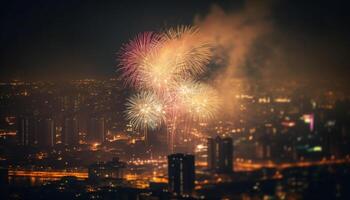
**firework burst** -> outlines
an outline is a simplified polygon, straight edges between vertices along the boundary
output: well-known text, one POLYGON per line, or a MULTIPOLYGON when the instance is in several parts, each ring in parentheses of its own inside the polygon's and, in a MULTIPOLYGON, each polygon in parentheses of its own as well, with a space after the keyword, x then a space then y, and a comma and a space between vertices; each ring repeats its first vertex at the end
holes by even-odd
POLYGON ((142 78, 141 82, 149 88, 158 92, 170 91, 168 90, 181 79, 193 77, 198 75, 205 71, 206 65, 210 60, 211 56, 211 50, 209 45, 200 39, 198 29, 190 26, 178 26, 180 27, 170 29, 163 33, 157 43, 157 45, 152 48, 144 58, 144 62, 140 65, 142 78))
POLYGON ((174 135, 176 129, 179 117, 185 117, 189 125, 193 121, 207 121, 214 118, 219 108, 220 100, 215 90, 208 85, 197 82, 199 76, 206 70, 206 66, 210 61, 212 54, 210 45, 204 41, 196 27, 188 26, 177 26, 179 27, 169 29, 161 33, 146 32, 138 35, 123 47, 119 55, 120 67, 125 84, 135 88, 140 92, 128 99, 126 105, 127 109, 126 113, 127 117, 136 129, 144 129, 146 138, 147 129, 156 129, 162 122, 171 128, 174 135))
POLYGON ((221 101, 218 95, 216 90, 207 84, 199 83, 200 84, 195 84, 191 86, 191 89, 187 93, 183 101, 189 114, 191 115, 193 119, 203 122, 205 122, 214 118, 218 112, 219 110, 221 101))
POLYGON ((158 93, 163 93, 169 90, 169 88, 180 76, 178 69, 176 64, 172 58, 172 54, 170 50, 159 48, 161 47, 157 47, 152 51, 145 57, 143 65, 141 67, 140 73, 142 77, 141 83, 146 89, 150 89, 158 93))
POLYGON ((161 38, 158 34, 151 32, 146 32, 137 35, 134 39, 129 41, 129 43, 125 44, 120 51, 118 60, 119 60, 122 73, 122 77, 125 81, 125 84, 135 87, 139 87, 142 79, 140 72, 143 65, 144 65, 145 59, 150 52, 156 47, 161 38))
POLYGON ((204 72, 206 68, 206 66, 209 62, 212 56, 211 47, 207 42, 203 41, 198 28, 191 26, 179 26, 177 27, 168 29, 162 36, 162 44, 168 49, 172 49, 172 56, 177 66, 178 70, 182 73, 189 73, 194 76, 198 75, 204 72))
POLYGON ((157 128, 164 120, 165 114, 165 106, 152 92, 146 92, 142 92, 137 94, 128 99, 126 104, 127 110, 126 112, 127 118, 133 124, 135 128, 140 129, 149 129, 147 128, 153 129, 157 128))

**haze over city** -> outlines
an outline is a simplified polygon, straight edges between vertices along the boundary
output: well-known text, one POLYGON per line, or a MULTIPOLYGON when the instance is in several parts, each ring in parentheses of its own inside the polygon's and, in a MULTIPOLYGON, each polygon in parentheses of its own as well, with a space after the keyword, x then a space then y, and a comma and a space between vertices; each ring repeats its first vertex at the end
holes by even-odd
POLYGON ((251 0, 229 1, 64 1, 25 1, 15 0, 2 2, 0 18, 2 29, 0 37, 0 192, 5 199, 215 199, 350 199, 350 189, 350 100, 348 53, 350 49, 349 4, 345 1, 281 1, 275 0, 263 1, 251 0))

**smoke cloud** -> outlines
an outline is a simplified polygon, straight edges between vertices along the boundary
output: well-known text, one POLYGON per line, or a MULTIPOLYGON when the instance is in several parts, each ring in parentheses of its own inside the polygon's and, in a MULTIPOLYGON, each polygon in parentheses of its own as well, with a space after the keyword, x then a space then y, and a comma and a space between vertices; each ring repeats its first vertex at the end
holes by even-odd
POLYGON ((269 19, 270 11, 270 4, 266 4, 266 1, 246 1, 242 9, 235 11, 226 11, 217 5, 213 5, 208 15, 204 17, 198 16, 195 18, 194 23, 201 31, 202 37, 214 45, 214 69, 214 83, 223 98, 225 110, 233 113, 238 106, 234 102, 235 96, 248 78, 255 77, 260 73, 256 65, 261 64, 267 60, 259 57, 249 58, 253 52, 258 40, 271 32, 272 26, 269 19))

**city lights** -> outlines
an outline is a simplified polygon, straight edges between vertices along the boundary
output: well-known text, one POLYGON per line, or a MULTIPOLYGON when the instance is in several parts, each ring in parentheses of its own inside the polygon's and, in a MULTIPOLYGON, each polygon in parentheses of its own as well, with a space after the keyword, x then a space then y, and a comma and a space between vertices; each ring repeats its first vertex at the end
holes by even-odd
POLYGON ((1 2, 0 67, 0 199, 49 199, 102 200, 106 199, 143 200, 333 200, 350 199, 350 92, 348 59, 350 50, 349 5, 346 1, 275 1, 241 0, 202 1, 194 0, 165 2, 161 1, 35 1, 10 0, 1 2))

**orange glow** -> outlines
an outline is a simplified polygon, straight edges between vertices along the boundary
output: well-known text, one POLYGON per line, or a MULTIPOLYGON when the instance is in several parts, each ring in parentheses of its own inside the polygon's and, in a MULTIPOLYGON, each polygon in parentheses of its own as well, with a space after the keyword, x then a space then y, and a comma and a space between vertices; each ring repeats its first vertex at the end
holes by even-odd
POLYGON ((163 183, 167 183, 168 181, 169 180, 163 177, 153 177, 152 180, 152 182, 163 183))
POLYGON ((78 178, 79 179, 84 179, 88 178, 88 173, 86 172, 74 172, 56 171, 40 171, 14 170, 9 170, 8 174, 10 175, 8 176, 17 176, 32 177, 36 177, 55 178, 61 178, 67 176, 74 176, 78 178))
POLYGON ((245 161, 239 162, 235 162, 235 168, 239 171, 246 171, 257 170, 263 168, 271 168, 282 169, 294 167, 305 167, 323 165, 336 164, 349 163, 350 161, 349 159, 337 159, 339 160, 334 159, 326 160, 327 159, 323 159, 320 161, 307 161, 292 163, 282 163, 278 164, 270 161, 266 162, 257 163, 249 162, 243 162, 245 161))

